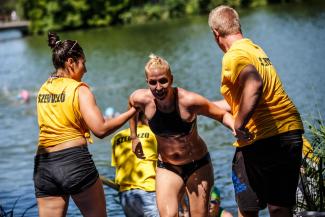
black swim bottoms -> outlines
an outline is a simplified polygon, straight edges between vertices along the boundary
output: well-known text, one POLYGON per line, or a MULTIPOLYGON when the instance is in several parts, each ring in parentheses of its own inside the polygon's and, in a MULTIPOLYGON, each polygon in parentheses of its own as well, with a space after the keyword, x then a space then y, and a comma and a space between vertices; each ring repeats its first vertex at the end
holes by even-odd
POLYGON ((292 207, 296 202, 296 190, 297 188, 302 155, 302 131, 291 131, 286 133, 281 134, 268 138, 257 141, 251 145, 236 149, 236 151, 233 162, 233 179, 235 190, 236 198, 239 208, 243 211, 252 211, 252 208, 265 208, 267 204, 285 207, 292 207))
POLYGON ((79 146, 54 152, 36 155, 35 157, 34 174, 34 184, 36 197, 58 196, 75 194, 80 193, 95 183, 99 176, 98 172, 88 150, 87 146, 79 146))
POLYGON ((160 168, 163 168, 171 171, 175 173, 181 177, 183 179, 184 183, 186 183, 188 179, 195 171, 204 166, 212 162, 211 161, 210 155, 208 152, 205 156, 198 160, 193 161, 189 163, 182 165, 176 165, 160 161, 159 159, 158 161, 158 165, 156 165, 160 168))

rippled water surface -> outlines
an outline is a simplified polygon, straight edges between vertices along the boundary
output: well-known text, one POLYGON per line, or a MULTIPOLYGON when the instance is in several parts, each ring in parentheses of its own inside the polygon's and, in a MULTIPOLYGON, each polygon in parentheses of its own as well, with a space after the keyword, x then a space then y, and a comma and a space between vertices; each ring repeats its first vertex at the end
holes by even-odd
MULTIPOLYGON (((169 61, 174 75, 175 85, 200 93, 210 99, 219 99, 220 71, 222 54, 214 41, 207 24, 206 16, 163 23, 76 31, 60 34, 62 39, 76 39, 83 47, 86 54, 88 71, 84 79, 91 87, 102 110, 109 106, 114 107, 116 111, 122 111, 126 109, 128 95, 137 88, 145 87, 144 66, 151 52, 161 55, 169 61)), ((0 151, 0 205, 7 213, 13 210, 15 216, 37 216, 32 178, 33 166, 33 158, 36 146, 38 133, 34 96, 28 104, 21 104, 16 97, 21 89, 25 89, 34 95, 39 87, 53 70, 49 48, 46 42, 46 36, 21 37, 18 32, 11 31, 0 33, 0 151)), ((286 90, 297 106, 304 120, 310 120, 314 117, 324 116, 325 105, 323 101, 325 92, 325 74, 324 69, 325 45, 325 9, 323 1, 311 1, 314 3, 266 7, 248 11, 241 11, 243 31, 245 35, 263 47, 276 67, 286 90)), ((235 214, 236 208, 231 180, 231 162, 234 149, 231 145, 233 139, 228 131, 212 120, 200 116, 199 121, 199 130, 209 147, 213 161, 216 184, 222 191, 222 205, 235 214)), ((95 144, 90 147, 93 158, 100 173, 110 178, 114 178, 114 169, 109 166, 111 152, 108 138, 101 140, 95 138, 95 144)), ((123 216, 116 193, 112 189, 104 187, 110 216, 123 216)), ((67 216, 82 216, 71 200, 67 216)), ((268 216, 264 211, 261 216, 268 216)))

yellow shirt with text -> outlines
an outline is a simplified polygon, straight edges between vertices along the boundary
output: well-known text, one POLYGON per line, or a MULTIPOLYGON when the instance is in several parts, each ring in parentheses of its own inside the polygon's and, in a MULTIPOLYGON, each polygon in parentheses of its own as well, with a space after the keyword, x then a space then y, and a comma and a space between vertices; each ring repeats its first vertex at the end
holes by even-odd
POLYGON ((147 191, 155 191, 155 182, 157 159, 158 159, 157 150, 157 142, 155 136, 147 125, 138 125, 137 130, 138 138, 140 139, 145 156, 145 159, 138 159, 132 151, 132 144, 130 138, 130 129, 126 129, 119 132, 113 137, 111 141, 112 145, 112 158, 111 165, 116 167, 115 183, 119 185, 119 191, 121 192, 133 189, 141 189, 147 191))
POLYGON ((245 38, 234 42, 229 50, 225 54, 222 61, 221 86, 221 93, 230 106, 234 117, 238 113, 241 91, 238 87, 237 78, 243 68, 250 64, 256 68, 260 75, 263 81, 263 89, 262 96, 251 118, 246 126, 253 135, 252 141, 248 142, 241 142, 237 141, 234 146, 239 147, 247 145, 261 139, 266 138, 282 133, 294 130, 303 130, 303 125, 299 114, 294 104, 288 96, 285 91, 276 70, 268 57, 261 48, 250 40, 245 38))
POLYGON ((37 98, 37 108, 39 131, 39 141, 38 146, 43 147, 48 147, 83 137, 90 140, 90 132, 81 115, 79 108, 78 87, 82 85, 86 85, 85 83, 79 82, 69 78, 55 78, 51 77, 43 84, 38 93, 37 98))

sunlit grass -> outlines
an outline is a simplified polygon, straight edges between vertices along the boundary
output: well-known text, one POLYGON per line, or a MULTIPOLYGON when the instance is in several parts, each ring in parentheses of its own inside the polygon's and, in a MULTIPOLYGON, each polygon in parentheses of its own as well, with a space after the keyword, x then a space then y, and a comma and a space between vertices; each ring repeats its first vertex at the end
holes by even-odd
POLYGON ((296 212, 307 211, 316 211, 321 212, 325 211, 325 202, 324 204, 325 194, 324 182, 325 180, 325 168, 324 164, 325 158, 325 127, 324 122, 321 117, 313 122, 315 123, 305 122, 308 130, 306 133, 310 136, 312 149, 308 150, 304 157, 302 161, 302 165, 300 175, 300 180, 299 187, 297 193, 297 203, 296 212))

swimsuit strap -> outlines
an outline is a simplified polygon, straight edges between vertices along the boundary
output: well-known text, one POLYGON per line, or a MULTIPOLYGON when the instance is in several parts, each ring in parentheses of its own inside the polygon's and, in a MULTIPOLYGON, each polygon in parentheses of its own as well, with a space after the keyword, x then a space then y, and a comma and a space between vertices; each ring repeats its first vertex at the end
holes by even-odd
POLYGON ((156 109, 155 113, 152 118, 148 121, 148 123, 151 129, 155 134, 155 135, 164 136, 188 135, 192 130, 194 126, 195 128, 196 119, 195 119, 191 122, 187 122, 182 119, 181 117, 179 108, 178 103, 178 93, 177 88, 173 88, 175 100, 174 98, 174 108, 171 112, 165 113, 167 112, 163 112, 158 108, 156 98, 155 101, 156 109))

